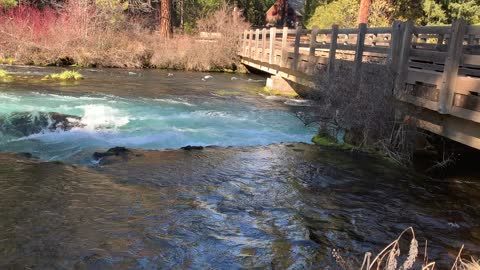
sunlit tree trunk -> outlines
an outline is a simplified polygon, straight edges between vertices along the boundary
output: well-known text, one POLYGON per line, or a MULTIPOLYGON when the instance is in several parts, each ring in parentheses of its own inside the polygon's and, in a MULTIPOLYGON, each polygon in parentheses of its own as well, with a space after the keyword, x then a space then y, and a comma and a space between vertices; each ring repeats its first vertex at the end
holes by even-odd
POLYGON ((361 0, 360 5, 360 7, 357 22, 358 24, 363 23, 367 24, 368 22, 369 12, 372 0, 361 0))
POLYGON ((172 4, 171 0, 161 0, 160 13, 160 36, 164 38, 171 38, 173 34, 172 21, 172 4))
POLYGON ((184 29, 184 0, 180 0, 180 25, 183 32, 184 29))

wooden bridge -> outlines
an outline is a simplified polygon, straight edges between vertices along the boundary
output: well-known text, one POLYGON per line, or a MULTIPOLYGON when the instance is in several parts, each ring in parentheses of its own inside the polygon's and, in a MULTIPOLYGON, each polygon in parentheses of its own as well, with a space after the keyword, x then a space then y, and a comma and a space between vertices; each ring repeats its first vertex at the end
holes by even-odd
POLYGON ((339 61, 349 61, 353 66, 353 78, 357 78, 362 65, 366 62, 380 64, 390 68, 395 76, 395 96, 408 106, 418 109, 419 113, 415 116, 419 127, 480 150, 480 26, 469 26, 462 19, 449 26, 415 26, 410 22, 395 22, 392 27, 378 28, 367 28, 365 23, 354 29, 340 29, 335 25, 330 29, 280 29, 272 28, 245 31, 241 38, 241 48, 240 55, 244 64, 301 85, 314 86, 314 74, 320 70, 333 73, 339 61))

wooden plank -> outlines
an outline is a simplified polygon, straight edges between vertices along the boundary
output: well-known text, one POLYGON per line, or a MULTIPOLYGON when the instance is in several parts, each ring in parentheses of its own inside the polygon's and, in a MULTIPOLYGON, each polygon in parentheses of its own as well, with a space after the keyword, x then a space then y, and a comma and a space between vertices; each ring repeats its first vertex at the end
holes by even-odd
POLYGON ((423 98, 410 95, 406 94, 396 97, 401 101, 409 103, 419 107, 426 108, 432 110, 436 110, 436 109, 438 106, 438 102, 433 101, 423 98))
POLYGON ((282 42, 281 46, 282 54, 281 59, 280 66, 284 67, 288 66, 285 64, 287 63, 288 55, 287 40, 288 42, 288 27, 284 27, 282 33, 282 42))
POLYGON ((253 49, 252 51, 253 45, 253 30, 250 30, 249 33, 249 49, 248 56, 251 57, 253 56, 253 49))
POLYGON ((255 34, 255 58, 259 58, 260 57, 259 50, 259 42, 260 30, 258 29, 256 29, 255 34))
MULTIPOLYGON (((439 89, 442 82, 442 73, 426 70, 412 69, 408 69, 408 76, 406 82, 410 84, 414 84, 420 82, 433 85, 437 85, 439 89)), ((471 92, 480 93, 480 78, 476 78, 465 76, 458 76, 456 80, 456 84, 454 89, 456 93, 459 93, 467 95, 471 93, 471 92)))
POLYGON ((442 73, 427 70, 423 70, 413 69, 409 68, 411 69, 408 69, 408 75, 405 81, 407 83, 411 84, 415 84, 419 82, 432 85, 437 85, 438 88, 440 86, 442 73))
POLYGON ((312 30, 310 39, 309 50, 309 54, 310 56, 314 56, 315 55, 316 43, 317 43, 316 40, 318 34, 319 28, 315 26, 312 30))
POLYGON ((449 46, 448 55, 445 64, 444 71, 442 77, 442 83, 440 88, 438 112, 442 114, 448 114, 453 104, 454 93, 456 84, 456 80, 458 76, 459 65, 462 53, 462 49, 464 36, 466 31, 466 22, 462 19, 458 19, 452 26, 451 38, 449 46))
MULTIPOLYGON (((450 109, 450 114, 457 117, 468 120, 478 123, 480 123, 480 112, 470 110, 458 107, 452 106, 451 111, 450 109)), ((480 133, 478 136, 480 137, 480 133)))
POLYGON ((480 93, 480 78, 477 78, 465 76, 458 76, 456 80, 456 85, 454 89, 456 93, 466 94, 467 95, 473 92, 476 93, 480 93))
POLYGON ((242 56, 246 56, 247 54, 247 40, 248 32, 249 31, 245 30, 243 36, 243 51, 242 56))
POLYGON ((466 34, 471 35, 480 35, 480 25, 471 25, 467 27, 467 29, 466 34))
POLYGON ((267 59, 267 55, 266 51, 267 47, 267 30, 268 29, 264 28, 262 30, 262 58, 261 56, 262 61, 266 61, 267 59))
POLYGON ((339 26, 335 24, 333 25, 332 25, 329 53, 328 71, 330 76, 334 74, 333 73, 335 69, 335 62, 337 47, 337 42, 339 27, 339 26))
POLYGON ((357 43, 355 52, 354 63, 353 62, 354 78, 355 82, 358 82, 360 78, 361 67, 363 60, 364 44, 365 40, 365 36, 367 29, 367 25, 364 23, 360 23, 359 26, 357 39, 357 43))
POLYGON ((398 73, 395 82, 394 92, 397 97, 401 95, 405 86, 406 81, 409 76, 408 64, 411 51, 411 45, 413 29, 413 24, 410 20, 402 25, 403 34, 402 35, 402 43, 400 51, 399 59, 398 64, 398 69, 397 67, 398 73))
POLYGON ((296 71, 298 67, 299 49, 300 40, 302 32, 302 29, 300 25, 296 30, 296 34, 294 50, 294 55, 292 65, 292 70, 296 71))
POLYGON ((421 60, 431 61, 434 62, 441 63, 445 62, 446 56, 447 58, 447 53, 445 52, 434 51, 426 50, 415 49, 411 49, 410 52, 410 56, 412 59, 421 60))
POLYGON ((472 77, 479 78, 480 78, 480 67, 476 68, 472 68, 467 66, 461 66, 459 69, 459 75, 472 77))
POLYGON ((275 44, 276 30, 276 28, 270 28, 270 51, 269 60, 269 64, 273 64, 274 62, 274 52, 273 54, 275 44))
POLYGON ((417 127, 428 130, 434 133, 448 138, 461 143, 480 150, 480 138, 478 134, 480 134, 480 127, 477 123, 452 116, 446 115, 441 115, 431 110, 424 109, 415 115, 417 122, 417 127))
POLYGON ((347 29, 339 29, 339 34, 348 34, 346 35, 353 34, 358 34, 358 28, 351 28, 347 29))
POLYGON ((390 47, 389 52, 387 58, 387 63, 389 66, 391 71, 396 75, 398 72, 398 66, 399 56, 401 48, 402 37, 401 36, 401 31, 402 23, 399 21, 395 21, 392 26, 391 35, 390 47))
POLYGON ((451 29, 450 28, 449 26, 416 26, 418 27, 414 27, 413 32, 415 35, 424 34, 449 34, 451 29))
POLYGON ((454 106, 474 111, 480 112, 480 96, 472 95, 464 95, 456 93, 455 95, 453 104, 454 106))
POLYGON ((443 64, 433 63, 429 63, 412 61, 409 63, 409 67, 412 68, 416 68, 426 70, 430 70, 438 72, 443 72, 444 70, 444 66, 443 64))
POLYGON ((479 66, 480 68, 480 55, 475 55, 463 54, 461 57, 461 64, 466 65, 479 66))
POLYGON ((392 28, 390 27, 378 27, 374 28, 368 28, 366 32, 368 34, 383 34, 392 33, 392 28))

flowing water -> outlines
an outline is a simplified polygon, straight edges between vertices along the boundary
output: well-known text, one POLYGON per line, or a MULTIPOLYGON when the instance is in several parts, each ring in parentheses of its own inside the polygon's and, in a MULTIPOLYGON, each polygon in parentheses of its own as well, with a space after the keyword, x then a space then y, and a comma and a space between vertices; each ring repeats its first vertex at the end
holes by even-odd
POLYGON ((471 254, 480 254, 480 230, 479 219, 480 185, 476 176, 450 179, 433 179, 417 175, 368 156, 337 151, 307 144, 315 132, 315 127, 306 127, 294 114, 309 112, 309 103, 262 96, 258 93, 264 83, 263 77, 214 74, 212 79, 202 79, 207 74, 178 72, 109 70, 82 70, 85 80, 75 84, 65 84, 35 80, 53 70, 42 68, 18 68, 11 71, 22 77, 13 82, 0 84, 0 152, 30 153, 39 159, 27 159, 28 155, 0 153, 0 269, 230 269, 253 268, 282 269, 334 269, 338 267, 331 255, 332 248, 339 249, 345 258, 361 260, 364 252, 380 250, 406 228, 413 225, 420 241, 428 240, 430 258, 445 266, 452 262, 462 243, 471 254), (107 149, 116 145, 134 149, 127 158, 99 164, 92 157, 93 152, 107 149), (192 151, 175 150, 186 145, 214 146, 192 151))

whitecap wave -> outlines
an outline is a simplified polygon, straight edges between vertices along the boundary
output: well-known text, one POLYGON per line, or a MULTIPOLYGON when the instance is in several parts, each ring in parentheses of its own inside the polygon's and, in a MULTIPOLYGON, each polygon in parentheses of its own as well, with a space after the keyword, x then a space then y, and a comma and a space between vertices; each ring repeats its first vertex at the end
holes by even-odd
POLYGON ((116 129, 126 125, 130 122, 128 116, 122 115, 121 111, 117 109, 108 106, 96 104, 89 105, 83 105, 75 107, 80 108, 84 110, 84 114, 81 118, 81 123, 85 125, 85 129, 93 130, 104 129, 116 129))

